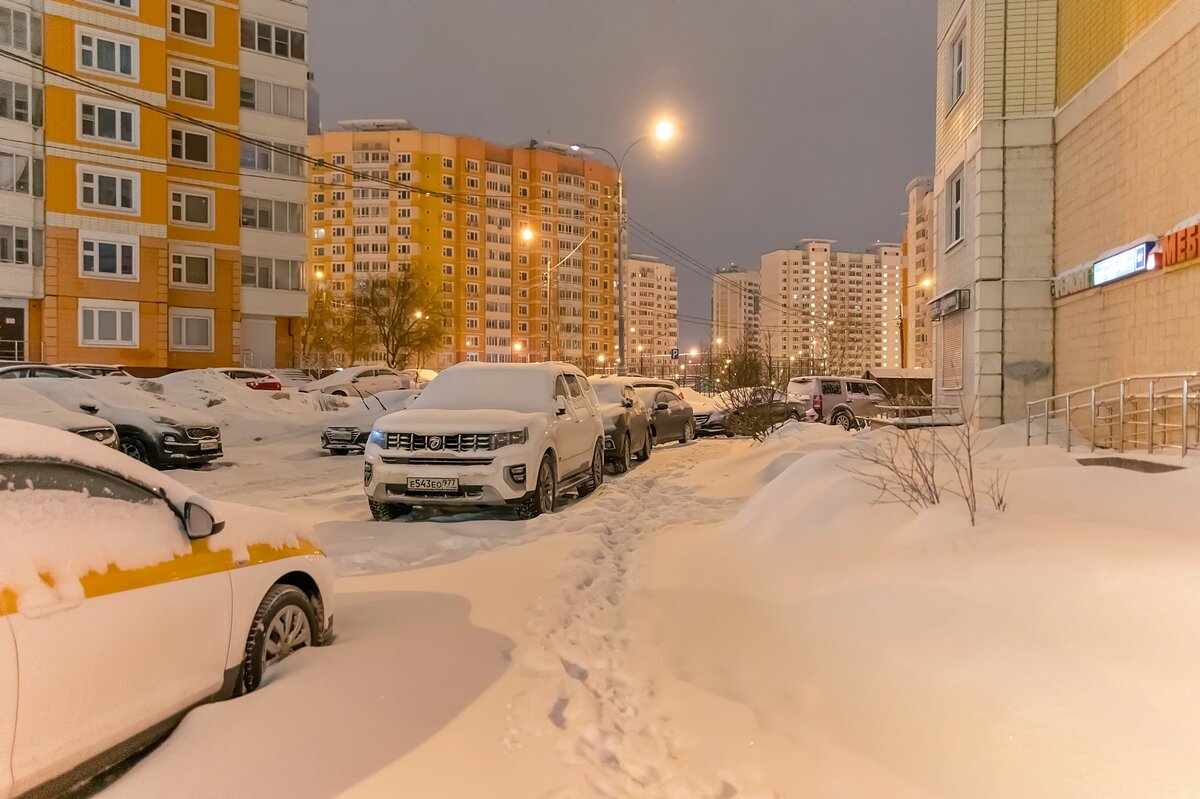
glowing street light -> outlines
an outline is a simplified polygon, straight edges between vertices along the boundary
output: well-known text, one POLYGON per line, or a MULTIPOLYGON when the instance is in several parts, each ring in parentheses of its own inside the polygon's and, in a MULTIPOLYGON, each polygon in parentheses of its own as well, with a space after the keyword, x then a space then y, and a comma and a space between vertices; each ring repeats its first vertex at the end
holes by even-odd
POLYGON ((655 136, 658 141, 665 143, 673 139, 675 132, 675 127, 673 122, 664 118, 659 121, 655 128, 655 136))
POLYGON ((533 230, 527 226, 522 229, 521 234, 521 239, 525 242, 530 242, 534 237, 533 230))
POLYGON ((605 355, 601 354, 597 356, 597 360, 600 364, 605 362, 605 355))
POLYGON ((933 280, 927 277, 921 281, 919 285, 922 287, 927 288, 931 287, 933 284, 933 280))
POLYGON ((523 346, 521 342, 516 342, 513 346, 514 350, 518 352, 522 350, 523 346))
POLYGON ((419 310, 414 313, 414 318, 418 320, 419 320, 423 318, 423 312, 419 310))
POLYGON ((699 352, 698 348, 693 348, 689 351, 689 355, 693 357, 698 356, 699 352))
POLYGON ((315 276, 318 281, 324 279, 324 271, 318 268, 315 272, 315 276))
POLYGON ((715 342, 717 346, 721 346, 723 343, 723 338, 718 337, 715 342))

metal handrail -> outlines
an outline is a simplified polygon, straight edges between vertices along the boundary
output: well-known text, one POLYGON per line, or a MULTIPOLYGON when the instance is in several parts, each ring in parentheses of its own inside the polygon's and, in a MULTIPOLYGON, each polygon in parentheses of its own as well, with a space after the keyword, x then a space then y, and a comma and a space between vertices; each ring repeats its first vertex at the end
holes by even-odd
POLYGON ((1137 375, 1113 380, 1026 403, 1026 445, 1032 444, 1034 421, 1043 422, 1042 443, 1049 444, 1052 433, 1065 434, 1067 452, 1072 449, 1075 430, 1073 415, 1086 412, 1090 427, 1090 449, 1094 452, 1098 446, 1099 428, 1107 427, 1107 441, 1111 447, 1115 425, 1116 448, 1123 453, 1127 443, 1144 446, 1150 454, 1157 448, 1178 448, 1185 457, 1193 446, 1200 446, 1200 371, 1195 372, 1137 375), (1063 419, 1062 429, 1053 430, 1054 421, 1063 419), (1171 443, 1177 433, 1178 443, 1171 443), (1127 437, 1127 427, 1133 435, 1127 437))

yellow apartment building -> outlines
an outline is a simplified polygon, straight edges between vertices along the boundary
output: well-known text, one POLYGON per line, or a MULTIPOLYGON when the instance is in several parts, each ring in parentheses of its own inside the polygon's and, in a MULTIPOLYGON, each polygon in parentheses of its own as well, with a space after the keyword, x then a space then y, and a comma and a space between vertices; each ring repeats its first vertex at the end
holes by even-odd
POLYGON ((342 129, 309 137, 308 153, 325 164, 314 168, 310 202, 310 292, 326 300, 348 304, 370 281, 406 271, 441 284, 441 301, 449 314, 441 351, 434 359, 438 367, 461 361, 528 362, 550 358, 597 366, 615 359, 616 169, 565 146, 542 144, 524 148, 498 145, 474 137, 419 131, 404 120, 359 120, 340 123, 342 129))

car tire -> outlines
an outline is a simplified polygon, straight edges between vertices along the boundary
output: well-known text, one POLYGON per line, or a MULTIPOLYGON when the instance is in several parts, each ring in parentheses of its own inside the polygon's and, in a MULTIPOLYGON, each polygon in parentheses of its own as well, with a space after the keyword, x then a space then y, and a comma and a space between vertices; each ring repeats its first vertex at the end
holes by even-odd
POLYGON ((140 462, 151 466, 155 466, 150 457, 148 448, 140 439, 131 436, 120 438, 120 444, 122 452, 128 456, 140 462))
POLYGON ((519 519, 532 519, 544 513, 553 512, 557 499, 557 477, 551 456, 548 452, 543 458, 539 468, 534 490, 529 493, 516 507, 516 514, 519 519))
POLYGON ((372 516, 375 521, 390 521, 412 513, 412 506, 400 503, 396 503, 380 502, 369 498, 368 501, 372 516))
POLYGON ((793 409, 790 414, 790 419, 797 422, 802 422, 802 416, 798 410, 793 409))
POLYGON ((857 425, 852 415, 848 412, 844 410, 839 410, 832 416, 830 424, 839 426, 848 431, 856 429, 857 425))
POLYGON ((652 439, 649 430, 647 430, 643 446, 638 455, 639 462, 644 462, 649 460, 651 456, 652 446, 652 439))
POLYGON ((624 474, 630 470, 632 463, 632 444, 630 436, 627 431, 621 439, 622 443, 616 454, 612 464, 613 474, 624 474))
POLYGON ((586 497, 598 489, 603 482, 604 468, 603 448, 602 443, 597 442, 594 451, 591 467, 591 478, 578 486, 577 492, 580 497, 586 497))
POLYGON ((274 585, 264 596, 250 626, 236 692, 239 696, 259 688, 266 671, 298 649, 320 644, 323 619, 319 620, 313 602, 304 591, 292 585, 274 585))
POLYGON ((332 396, 342 397, 346 397, 348 396, 346 392, 341 390, 336 390, 331 392, 332 396))
POLYGON ((696 437, 694 422, 692 421, 685 421, 681 434, 680 443, 685 444, 692 440, 696 437))

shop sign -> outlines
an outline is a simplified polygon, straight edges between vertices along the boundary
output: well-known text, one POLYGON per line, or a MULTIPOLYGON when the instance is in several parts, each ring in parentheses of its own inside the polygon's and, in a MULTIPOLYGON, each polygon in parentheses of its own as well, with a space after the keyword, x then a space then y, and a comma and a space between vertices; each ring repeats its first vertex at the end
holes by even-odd
POLYGON ((931 320, 937 320, 954 313, 965 310, 970 308, 970 289, 956 289, 929 302, 931 320))
POLYGON ((1163 239, 1163 267, 1170 268, 1185 265, 1200 258, 1200 223, 1166 234, 1163 239))
POLYGON ((1150 254, 1155 246, 1154 242, 1145 242, 1134 247, 1115 254, 1095 262, 1091 269, 1091 286, 1100 286, 1114 281, 1146 270, 1150 259, 1150 254))

